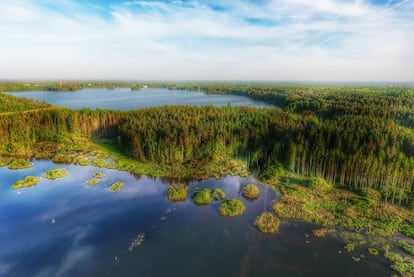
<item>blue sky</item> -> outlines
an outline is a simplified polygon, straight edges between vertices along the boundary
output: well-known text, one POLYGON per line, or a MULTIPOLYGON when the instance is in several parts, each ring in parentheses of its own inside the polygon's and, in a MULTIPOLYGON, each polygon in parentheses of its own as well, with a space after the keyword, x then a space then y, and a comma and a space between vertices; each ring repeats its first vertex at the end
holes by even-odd
POLYGON ((414 0, 311 0, 239 0, 227 1, 210 0, 204 1, 118 0, 0 0, 0 79, 119 79, 150 80, 273 80, 324 81, 414 81, 414 0))

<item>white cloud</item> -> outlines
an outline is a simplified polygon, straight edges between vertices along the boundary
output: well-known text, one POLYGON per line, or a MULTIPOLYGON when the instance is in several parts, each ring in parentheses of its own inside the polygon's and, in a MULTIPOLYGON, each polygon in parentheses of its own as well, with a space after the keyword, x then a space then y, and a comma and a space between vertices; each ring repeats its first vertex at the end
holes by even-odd
POLYGON ((93 12, 101 10, 91 5, 87 6, 70 1, 52 2, 53 8, 23 0, 3 0, 0 4, 0 79, 54 79, 58 78, 75 79, 214 79, 303 80, 386 80, 413 81, 414 59, 411 47, 414 43, 414 1, 405 1, 387 6, 374 6, 366 1, 298 0, 273 0, 260 5, 240 0, 214 3, 224 9, 218 10, 209 7, 213 2, 180 2, 131 1, 123 4, 113 4, 105 16, 93 12), (257 20, 258 24, 248 23, 248 17, 257 20))

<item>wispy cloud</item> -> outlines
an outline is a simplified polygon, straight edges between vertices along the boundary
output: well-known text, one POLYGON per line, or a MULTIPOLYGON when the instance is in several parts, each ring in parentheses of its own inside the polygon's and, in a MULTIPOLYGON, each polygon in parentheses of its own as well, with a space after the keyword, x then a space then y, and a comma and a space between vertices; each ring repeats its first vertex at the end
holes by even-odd
POLYGON ((2 0, 0 4, 0 78, 63 78, 86 79, 91 78, 108 79, 238 79, 281 80, 413 80, 414 56, 411 49, 414 44, 414 0, 396 1, 380 4, 364 0, 347 1, 321 0, 307 1, 303 0, 225 1, 104 1, 92 1, 2 0))

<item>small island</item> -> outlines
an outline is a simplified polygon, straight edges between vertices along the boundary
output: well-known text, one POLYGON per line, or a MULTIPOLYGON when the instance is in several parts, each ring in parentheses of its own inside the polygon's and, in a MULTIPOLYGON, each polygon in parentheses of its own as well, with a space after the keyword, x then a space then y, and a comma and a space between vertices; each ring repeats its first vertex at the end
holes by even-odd
POLYGON ((32 176, 28 176, 24 178, 26 179, 20 180, 19 180, 12 185, 12 189, 17 189, 34 186, 35 185, 41 180, 41 177, 32 176))
POLYGON ((237 216, 243 214, 245 210, 245 207, 242 201, 237 199, 230 199, 222 202, 219 207, 220 214, 224 216, 237 216))
POLYGON ((264 212, 259 216, 257 217, 254 223, 259 229, 262 232, 268 234, 273 234, 277 232, 278 232, 279 227, 280 223, 280 220, 270 212, 264 212))
POLYGON ((225 200, 223 199, 227 196, 226 195, 220 188, 214 188, 212 192, 212 197, 213 195, 214 200, 225 200))
POLYGON ((54 180, 60 178, 64 178, 68 176, 69 176, 69 172, 63 168, 57 168, 59 169, 54 169, 46 171, 43 176, 48 179, 54 180))
POLYGON ((260 192, 257 186, 253 184, 249 184, 245 186, 242 193, 243 197, 249 200, 254 200, 258 198, 260 194, 260 192))
POLYGON ((167 196, 168 200, 173 201, 184 201, 187 199, 188 187, 183 184, 173 184, 169 186, 167 192, 167 196))
POLYGON ((206 205, 210 204, 213 200, 212 196, 211 195, 212 191, 210 188, 206 188, 204 189, 195 191, 192 196, 192 198, 193 202, 197 205, 206 205))
POLYGON ((111 185, 109 188, 110 190, 115 191, 120 191, 124 185, 124 183, 122 182, 116 182, 112 184, 111 185))

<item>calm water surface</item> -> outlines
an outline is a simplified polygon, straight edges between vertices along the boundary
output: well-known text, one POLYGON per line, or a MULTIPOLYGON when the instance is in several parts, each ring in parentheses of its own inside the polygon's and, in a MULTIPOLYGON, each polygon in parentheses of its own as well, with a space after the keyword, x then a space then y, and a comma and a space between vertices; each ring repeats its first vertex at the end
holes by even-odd
POLYGON ((31 98, 48 102, 54 105, 77 109, 87 108, 94 109, 98 108, 103 109, 121 110, 124 111, 166 105, 184 105, 203 106, 212 105, 220 107, 230 104, 234 106, 275 107, 260 101, 256 101, 244 96, 232 95, 210 95, 199 92, 194 92, 178 90, 173 90, 153 88, 143 89, 139 91, 133 91, 128 88, 118 88, 113 90, 101 89, 86 89, 78 91, 65 92, 45 91, 19 92, 8 93, 18 97, 31 98))
POLYGON ((356 264, 351 257, 360 253, 337 253, 343 247, 343 243, 331 237, 321 238, 305 237, 314 226, 291 221, 282 221, 279 235, 264 235, 253 226, 254 218, 264 210, 269 210, 276 197, 274 191, 258 183, 253 178, 227 177, 217 180, 212 179, 189 183, 191 193, 195 187, 221 187, 229 197, 242 199, 246 206, 246 212, 241 216, 232 218, 220 216, 217 203, 199 207, 188 201, 176 203, 168 201, 165 196, 169 184, 159 179, 152 179, 146 176, 136 177, 126 172, 73 165, 56 165, 49 161, 35 161, 35 167, 16 171, 0 167, 0 276, 196 276, 390 276, 389 264, 380 257, 368 256, 356 264), (42 175, 47 169, 65 167, 70 173, 69 177, 53 181, 44 179, 34 187, 16 190, 9 188, 14 182, 28 175, 42 175), (244 200, 240 195, 240 189, 247 183, 257 183, 262 194, 258 200, 251 202, 244 200), (104 172, 106 175, 97 186, 86 186, 85 182, 96 172, 104 172), (145 234, 145 241, 133 251, 129 251, 130 242, 141 233, 145 234), (107 186, 116 181, 122 181, 126 186, 119 192, 110 191, 107 186))

